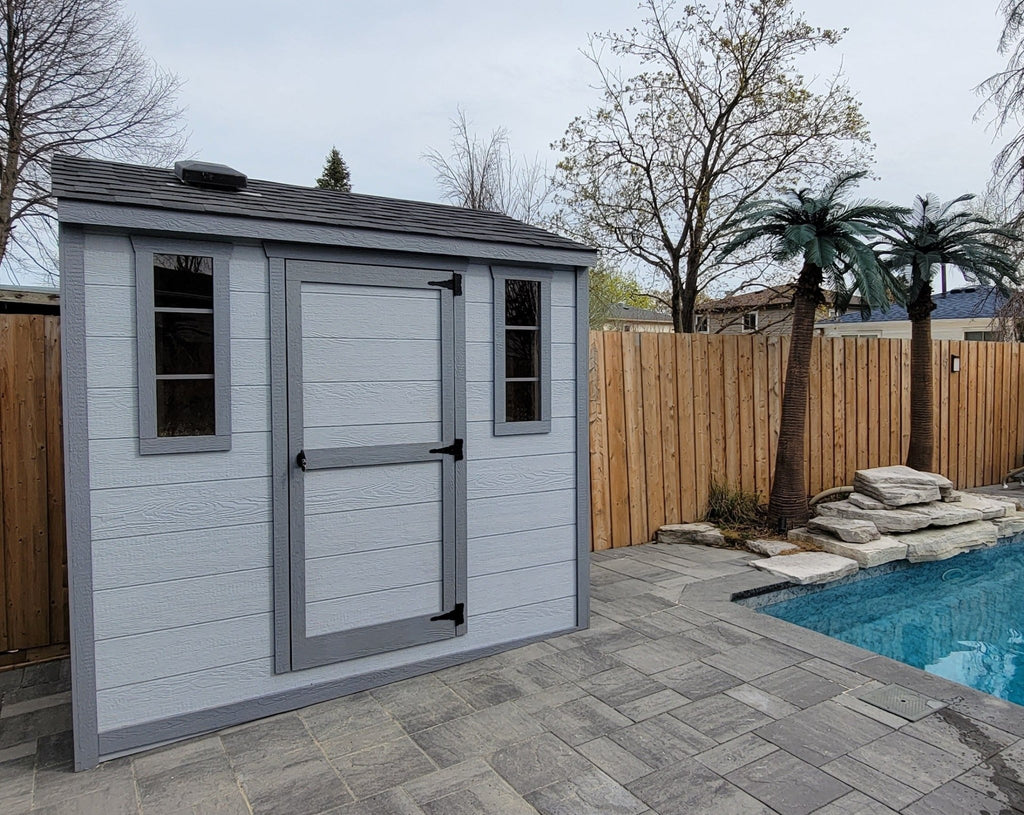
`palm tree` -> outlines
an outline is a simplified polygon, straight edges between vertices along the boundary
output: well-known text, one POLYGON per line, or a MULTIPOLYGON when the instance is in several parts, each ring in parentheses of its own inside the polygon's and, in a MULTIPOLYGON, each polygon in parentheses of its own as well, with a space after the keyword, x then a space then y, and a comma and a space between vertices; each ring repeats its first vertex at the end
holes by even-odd
POLYGON ((866 173, 844 174, 830 183, 816 197, 810 189, 790 190, 781 199, 753 203, 742 211, 733 237, 722 251, 723 256, 754 242, 767 241, 779 261, 802 257, 803 263, 795 290, 791 338, 774 475, 768 510, 769 523, 782 532, 807 518, 809 511, 804 475, 804 438, 810 357, 816 308, 825 301, 821 286, 826 282, 842 298, 855 286, 871 306, 887 307, 890 295, 896 290, 896 282, 880 262, 871 241, 906 210, 875 202, 846 202, 845 195, 866 173))
POLYGON ((996 225, 980 214, 958 206, 973 199, 974 195, 963 195, 943 205, 936 197, 929 195, 917 197, 914 207, 895 226, 890 237, 891 245, 886 255, 886 265, 894 271, 908 270, 905 299, 912 327, 911 344, 911 429, 907 465, 917 470, 931 471, 933 467, 934 415, 931 328, 931 312, 934 308, 931 284, 936 269, 943 264, 956 265, 967 277, 993 284, 1005 294, 1009 294, 1007 282, 1017 283, 1017 264, 1003 247, 1021 239, 1016 233, 996 225))

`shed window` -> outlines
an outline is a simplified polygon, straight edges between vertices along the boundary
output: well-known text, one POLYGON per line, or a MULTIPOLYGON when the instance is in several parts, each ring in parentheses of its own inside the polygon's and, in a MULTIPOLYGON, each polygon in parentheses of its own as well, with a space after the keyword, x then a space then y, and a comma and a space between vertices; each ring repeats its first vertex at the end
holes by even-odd
POLYGON ((549 432, 550 425, 550 275, 525 270, 492 270, 494 275, 494 393, 495 433, 499 435, 549 432))
POLYGON ((140 453, 154 453, 230 449, 229 342, 227 303, 227 252, 221 247, 182 246, 177 247, 135 240, 136 266, 140 453))

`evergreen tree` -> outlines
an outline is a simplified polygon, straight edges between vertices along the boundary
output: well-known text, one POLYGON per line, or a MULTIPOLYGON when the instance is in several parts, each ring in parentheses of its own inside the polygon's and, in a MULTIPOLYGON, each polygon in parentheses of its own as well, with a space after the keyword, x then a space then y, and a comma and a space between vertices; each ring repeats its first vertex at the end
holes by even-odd
POLYGON ((332 147, 327 157, 322 174, 316 181, 318 188, 336 190, 346 192, 351 192, 350 172, 345 162, 336 147, 332 147))

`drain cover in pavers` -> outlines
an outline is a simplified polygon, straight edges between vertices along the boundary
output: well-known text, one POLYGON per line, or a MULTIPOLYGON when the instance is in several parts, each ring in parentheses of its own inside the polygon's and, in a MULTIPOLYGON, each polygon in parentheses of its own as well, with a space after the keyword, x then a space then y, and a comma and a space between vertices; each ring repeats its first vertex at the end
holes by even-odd
POLYGON ((930 698, 901 686, 892 684, 865 693, 859 696, 861 700, 890 713, 912 721, 917 721, 942 708, 947 707, 945 703, 930 698))
POLYGON ((802 552, 797 554, 785 555, 750 561, 752 566, 794 583, 807 584, 829 582, 857 572, 859 568, 857 562, 851 559, 835 555, 818 552, 802 552))

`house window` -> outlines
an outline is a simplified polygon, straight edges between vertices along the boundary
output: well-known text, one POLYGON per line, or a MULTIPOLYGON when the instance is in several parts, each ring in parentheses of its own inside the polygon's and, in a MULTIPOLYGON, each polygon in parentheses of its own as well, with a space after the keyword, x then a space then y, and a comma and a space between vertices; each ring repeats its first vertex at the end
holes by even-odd
POLYGON ((230 377, 228 307, 228 261, 230 247, 135 239, 137 314, 138 385, 140 453, 146 454, 230 449, 230 377))
POLYGON ((549 274, 525 270, 492 268, 494 283, 494 431, 496 435, 506 435, 550 432, 550 301, 551 279, 549 274))
POLYGON ((743 330, 746 331, 754 332, 758 330, 758 312, 754 311, 743 314, 743 330))
POLYGON ((1002 336, 1001 332, 995 331, 965 331, 964 336, 964 340, 971 341, 1002 341, 1002 336))
POLYGON ((708 315, 705 314, 695 315, 695 331, 699 333, 709 333, 709 320, 708 315))

